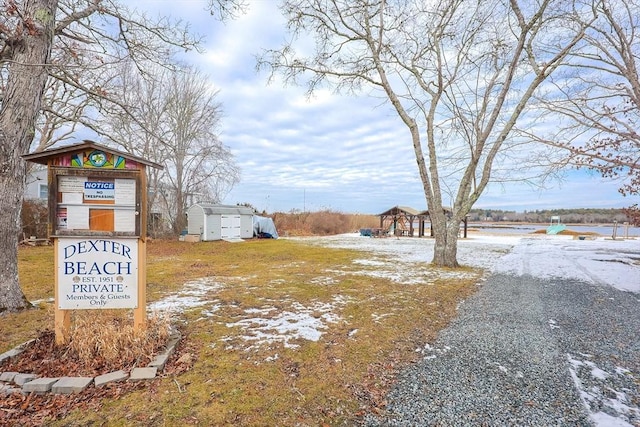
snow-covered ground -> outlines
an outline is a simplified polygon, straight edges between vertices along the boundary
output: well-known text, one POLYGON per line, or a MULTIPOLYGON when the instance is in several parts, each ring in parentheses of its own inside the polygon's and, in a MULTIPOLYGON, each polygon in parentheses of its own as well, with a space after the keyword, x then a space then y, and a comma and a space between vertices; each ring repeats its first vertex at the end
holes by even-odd
MULTIPOLYGON (((492 272, 527 274, 542 278, 558 277, 563 278, 573 278, 593 283, 612 286, 622 290, 640 293, 640 240, 614 240, 600 237, 593 240, 581 240, 568 236, 557 235, 553 236, 533 234, 525 235, 504 235, 488 234, 471 234, 468 239, 460 239, 458 243, 458 260, 460 264, 487 269, 492 272)), ((406 269, 406 264, 430 262, 433 254, 433 239, 413 238, 373 238, 361 237, 355 233, 321 238, 300 238, 310 242, 327 246, 356 249, 371 252, 374 258, 380 255, 391 258, 394 262, 384 266, 398 265, 397 271, 388 273, 399 280, 406 269)))
POLYGON ((497 264, 493 271, 520 274, 528 274, 541 278, 550 278, 554 277, 576 279, 590 283, 612 286, 620 290, 640 293, 640 240, 613 240, 609 238, 599 238, 595 240, 575 240, 569 236, 549 236, 543 235, 539 237, 526 237, 521 239, 518 245, 497 264))
MULTIPOLYGON (((469 238, 459 240, 458 260, 461 264, 484 269, 489 273, 494 272, 548 278, 574 279, 597 285, 614 287, 628 292, 640 302, 640 240, 614 240, 603 238, 579 240, 570 236, 473 234, 469 238)), ((350 274, 375 275, 406 284, 426 283, 438 278, 459 276, 467 273, 454 270, 434 269, 429 266, 433 252, 433 238, 371 238, 354 233, 328 237, 294 238, 304 243, 329 247, 357 249, 368 255, 356 261, 356 268, 350 268, 350 274), (357 265, 364 266, 358 271, 357 265)), ((332 302, 306 307, 296 301, 281 301, 270 305, 267 301, 263 306, 248 310, 235 322, 227 324, 228 328, 239 327, 244 331, 245 351, 264 344, 279 342, 289 347, 295 347, 291 340, 296 339, 319 340, 324 332, 340 319, 333 310, 348 304, 348 300, 337 295, 332 302)), ((203 318, 212 317, 220 307, 220 301, 208 299, 211 291, 227 285, 211 278, 186 283, 182 294, 170 296, 149 306, 153 310, 182 310, 189 307, 201 307, 203 318)), ((597 368, 590 366, 586 356, 566 355, 570 365, 570 373, 588 411, 590 390, 584 388, 576 373, 580 367, 597 368)), ((593 410, 590 418, 599 427, 632 425, 624 421, 593 410)), ((624 394, 611 397, 611 404, 630 412, 640 410, 626 401, 624 394)), ((315 279, 318 284, 331 284, 338 272, 327 272, 327 276, 315 279)), ((249 278, 234 278, 238 280, 252 280, 249 278)))

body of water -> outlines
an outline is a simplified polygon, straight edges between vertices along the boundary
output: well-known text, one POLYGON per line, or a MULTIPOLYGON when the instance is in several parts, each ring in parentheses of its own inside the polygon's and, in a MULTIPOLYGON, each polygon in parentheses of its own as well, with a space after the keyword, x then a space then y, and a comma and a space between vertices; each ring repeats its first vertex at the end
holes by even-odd
MULTIPOLYGON (((467 227, 471 230, 475 229, 480 231, 501 234, 527 234, 532 233, 538 230, 546 230, 548 224, 506 224, 506 225, 491 223, 492 224, 482 223, 469 223, 467 227)), ((574 231, 580 233, 596 233, 602 236, 612 237, 614 230, 614 226, 610 224, 605 225, 567 225, 567 230, 574 231)), ((629 237, 640 237, 640 227, 636 227, 626 226, 622 224, 618 224, 617 229, 617 237, 624 237, 628 234, 629 237)))

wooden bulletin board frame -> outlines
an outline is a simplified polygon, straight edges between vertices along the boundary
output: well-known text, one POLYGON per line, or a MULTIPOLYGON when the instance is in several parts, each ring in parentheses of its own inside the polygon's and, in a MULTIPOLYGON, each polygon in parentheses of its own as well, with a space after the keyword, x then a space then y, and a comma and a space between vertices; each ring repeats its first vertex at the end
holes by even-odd
MULTIPOLYGON (((83 290, 92 301, 103 301, 102 295, 97 299, 90 293, 103 292, 102 282, 108 284, 104 300, 128 299, 135 300, 135 306, 122 304, 123 308, 133 307, 134 330, 140 330, 146 327, 146 241, 147 219, 147 189, 146 166, 162 169, 160 164, 86 140, 81 143, 23 155, 24 160, 47 165, 48 169, 49 222, 48 233, 54 244, 55 331, 57 344, 64 344, 70 331, 71 310, 61 303, 60 281, 73 273, 78 284, 87 283, 83 290), (130 250, 137 262, 118 264, 116 259, 103 259, 103 266, 110 266, 99 274, 113 275, 113 282, 110 278, 105 282, 91 277, 92 270, 84 271, 85 260, 80 262, 74 272, 67 272, 69 265, 64 265, 60 274, 60 254, 67 256, 74 241, 78 244, 78 254, 86 247, 101 247, 97 242, 103 242, 104 247, 112 248, 115 256, 118 248, 128 245, 135 245, 135 250, 130 250), (134 299, 132 293, 122 292, 119 283, 125 285, 123 276, 136 268, 137 273, 137 287, 134 299), (74 221, 71 228, 68 224, 68 207, 81 209, 73 209, 74 221), (64 208, 67 216, 63 218, 60 213, 64 208), (123 268, 114 273, 116 264, 123 268), (114 240, 109 247, 109 238, 114 240), (87 218, 80 218, 86 214, 87 218)), ((81 309, 87 309, 86 305, 78 303, 81 309)), ((102 303, 89 308, 102 308, 102 303)))
POLYGON ((50 167, 49 172, 49 233, 50 237, 76 236, 143 237, 141 231, 146 229, 143 199, 144 187, 146 189, 144 171, 138 170, 110 170, 88 169, 77 169, 62 167, 50 167), (111 200, 101 200, 87 201, 85 193, 79 193, 80 200, 75 202, 68 202, 64 200, 64 194, 61 190, 61 181, 67 177, 76 178, 90 182, 117 182, 124 180, 129 180, 135 184, 135 198, 132 203, 121 205, 111 200), (79 229, 68 229, 60 224, 60 213, 71 208, 84 208, 89 211, 88 227, 79 229), (105 218, 110 217, 112 224, 115 211, 124 212, 133 216, 134 226, 133 230, 127 231, 119 231, 100 223, 101 216, 104 223, 105 218))

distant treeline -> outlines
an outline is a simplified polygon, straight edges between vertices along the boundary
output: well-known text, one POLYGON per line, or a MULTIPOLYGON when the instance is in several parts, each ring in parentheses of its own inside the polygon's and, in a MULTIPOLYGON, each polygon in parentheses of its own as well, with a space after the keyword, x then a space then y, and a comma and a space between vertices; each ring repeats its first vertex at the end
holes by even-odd
POLYGON ((497 221, 543 223, 550 222, 551 216, 559 216, 562 223, 585 224, 595 224, 612 223, 615 221, 622 223, 630 220, 622 209, 602 209, 590 208, 588 209, 563 209, 543 210, 527 211, 521 212, 487 209, 472 209, 469 218, 470 221, 497 221))

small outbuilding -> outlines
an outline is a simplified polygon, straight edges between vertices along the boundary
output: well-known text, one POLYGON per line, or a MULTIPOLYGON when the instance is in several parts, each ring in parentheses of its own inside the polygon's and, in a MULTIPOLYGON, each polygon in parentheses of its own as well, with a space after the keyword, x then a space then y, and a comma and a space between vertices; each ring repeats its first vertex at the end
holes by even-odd
POLYGON ((190 235, 199 235, 201 241, 209 241, 227 239, 248 239, 252 238, 254 233, 253 222, 253 209, 243 206, 197 203, 188 208, 187 213, 188 226, 186 231, 190 235))

